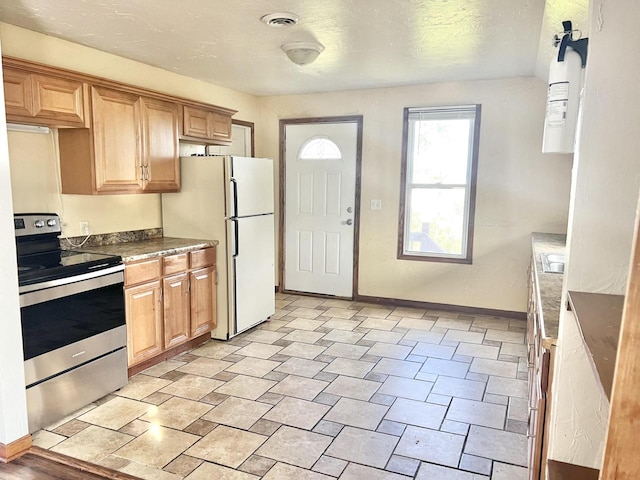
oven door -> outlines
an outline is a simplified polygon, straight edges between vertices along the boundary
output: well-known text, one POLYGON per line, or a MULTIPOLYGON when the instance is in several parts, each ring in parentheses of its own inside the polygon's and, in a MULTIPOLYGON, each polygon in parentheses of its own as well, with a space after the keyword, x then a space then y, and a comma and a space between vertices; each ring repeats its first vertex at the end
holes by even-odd
POLYGON ((126 336, 123 282, 123 265, 39 284, 25 286, 20 288, 20 300, 26 382, 27 386, 34 384, 61 372, 100 357, 126 345, 126 336), (54 351, 56 355, 46 355, 54 351))

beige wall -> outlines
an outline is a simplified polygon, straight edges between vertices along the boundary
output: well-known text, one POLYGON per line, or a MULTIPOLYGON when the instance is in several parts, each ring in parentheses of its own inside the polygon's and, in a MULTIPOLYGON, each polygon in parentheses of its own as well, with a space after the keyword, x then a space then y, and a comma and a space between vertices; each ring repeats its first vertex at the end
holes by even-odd
POLYGON ((526 273, 530 256, 530 235, 531 231, 566 232, 570 179, 571 156, 540 154, 547 85, 534 77, 488 81, 431 84, 422 86, 261 98, 260 129, 257 136, 258 155, 279 159, 279 119, 362 114, 364 119, 360 232, 360 251, 359 294, 364 295, 516 311, 526 311, 526 273), (403 108, 407 106, 425 106, 482 103, 482 112, 473 265, 461 265, 400 260, 396 258, 403 108), (382 199, 382 211, 369 210, 370 199, 382 199))
MULTIPOLYGON (((55 132, 49 135, 9 132, 9 149, 12 173, 14 207, 16 211, 50 211, 62 214, 63 234, 67 236, 77 236, 81 234, 79 221, 89 221, 92 234, 161 227, 160 195, 156 194, 95 196, 61 195, 59 185, 57 140, 55 132)), ((111 79, 167 93, 239 110, 234 118, 255 122, 258 116, 258 103, 256 97, 207 83, 93 49, 0 22, 0 37, 3 47, 3 54, 111 79)))

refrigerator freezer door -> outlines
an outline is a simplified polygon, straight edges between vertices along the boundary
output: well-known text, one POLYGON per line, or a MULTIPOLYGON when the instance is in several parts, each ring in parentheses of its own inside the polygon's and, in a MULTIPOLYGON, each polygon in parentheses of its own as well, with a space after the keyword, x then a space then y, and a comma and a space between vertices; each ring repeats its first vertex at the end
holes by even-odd
POLYGON ((233 305, 235 325, 235 333, 239 333, 265 320, 275 313, 274 226, 274 219, 273 214, 229 220, 230 243, 229 248, 234 274, 228 278, 233 284, 231 288, 233 295, 233 305))
POLYGON ((274 213, 274 193, 273 160, 263 158, 231 157, 230 163, 231 169, 230 179, 232 184, 230 190, 232 208, 229 216, 241 217, 274 213))

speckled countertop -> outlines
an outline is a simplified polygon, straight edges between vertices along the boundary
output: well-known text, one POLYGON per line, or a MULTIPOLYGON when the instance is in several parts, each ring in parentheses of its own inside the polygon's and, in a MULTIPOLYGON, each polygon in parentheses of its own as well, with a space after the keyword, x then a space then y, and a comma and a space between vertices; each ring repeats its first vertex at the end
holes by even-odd
POLYGON ((540 252, 557 253, 565 253, 566 235, 533 232, 531 236, 532 242, 532 249, 535 262, 535 276, 536 280, 540 320, 542 331, 542 344, 547 348, 557 343, 563 279, 563 274, 553 273, 543 273, 540 252))
POLYGON ((131 262, 161 256, 176 254, 217 245, 219 241, 215 240, 185 239, 169 237, 156 238, 98 246, 83 247, 81 250, 91 252, 121 256, 124 262, 131 262))

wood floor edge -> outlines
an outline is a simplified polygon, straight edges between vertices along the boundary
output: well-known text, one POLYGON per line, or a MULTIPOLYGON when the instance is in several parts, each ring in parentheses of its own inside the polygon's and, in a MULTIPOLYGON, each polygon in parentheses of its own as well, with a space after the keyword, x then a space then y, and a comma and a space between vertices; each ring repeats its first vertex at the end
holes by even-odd
POLYGON ((110 480, 140 480, 139 477, 135 477, 125 473, 121 472, 102 466, 90 463, 85 461, 70 457, 66 455, 41 448, 42 447, 33 446, 29 451, 30 454, 68 466, 78 470, 98 475, 110 480))
POLYGON ((28 434, 8 444, 0 444, 0 462, 5 463, 9 462, 21 456, 27 452, 31 448, 32 444, 32 440, 31 435, 28 434))

